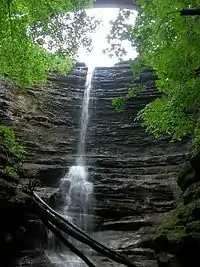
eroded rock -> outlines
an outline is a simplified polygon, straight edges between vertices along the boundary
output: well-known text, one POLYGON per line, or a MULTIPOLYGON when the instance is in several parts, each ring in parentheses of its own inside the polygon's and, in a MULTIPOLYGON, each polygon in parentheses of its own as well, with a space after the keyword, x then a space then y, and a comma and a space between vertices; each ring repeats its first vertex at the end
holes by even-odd
MULTIPOLYGON (((174 143, 169 143, 169 137, 164 137, 159 140, 155 140, 142 129, 140 123, 134 120, 138 112, 147 104, 160 95, 155 86, 155 74, 148 69, 141 76, 139 80, 134 80, 131 69, 128 65, 124 64, 109 68, 95 68, 92 84, 91 98, 89 111, 90 117, 87 134, 86 153, 86 163, 89 174, 89 179, 94 183, 94 197, 88 209, 88 214, 99 219, 95 223, 97 238, 117 250, 122 251, 140 266, 157 266, 157 260, 154 254, 152 243, 156 225, 163 217, 167 213, 176 207, 180 192, 176 182, 178 173, 183 164, 188 160, 189 156, 186 142, 174 143), (112 98, 120 96, 125 96, 130 88, 136 86, 138 82, 143 82, 146 89, 134 99, 127 102, 124 112, 117 114, 112 105, 112 98)), ((84 90, 84 85, 86 78, 86 68, 76 69, 68 76, 52 76, 47 84, 29 89, 26 95, 17 95, 13 105, 14 116, 19 134, 27 152, 26 161, 24 165, 25 176, 38 178, 44 187, 57 188, 61 179, 71 166, 76 164, 77 152, 77 147, 79 140, 81 106, 84 90)), ((53 190, 48 188, 46 195, 54 195, 53 190)), ((105 266, 109 263, 100 258, 100 262, 105 266)))

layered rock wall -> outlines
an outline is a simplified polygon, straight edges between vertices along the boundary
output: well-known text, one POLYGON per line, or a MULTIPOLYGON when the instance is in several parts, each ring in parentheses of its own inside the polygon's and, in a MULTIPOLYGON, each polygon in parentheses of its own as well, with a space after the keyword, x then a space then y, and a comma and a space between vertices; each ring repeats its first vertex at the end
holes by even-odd
POLYGON ((176 183, 177 176, 182 164, 186 162, 188 158, 186 144, 182 143, 169 143, 168 137, 156 141, 149 135, 142 128, 139 122, 134 120, 139 110, 159 95, 155 87, 155 74, 149 69, 145 69, 140 78, 134 81, 130 67, 126 65, 109 68, 97 68, 94 73, 93 82, 90 125, 88 131, 87 153, 90 176, 93 181, 94 187, 95 202, 93 211, 101 217, 99 227, 100 234, 102 241, 117 249, 125 251, 128 254, 139 264, 146 266, 156 266, 154 254, 150 244, 155 231, 155 225, 162 217, 166 213, 172 209, 177 205, 177 200, 180 192, 176 183), (125 109, 122 113, 117 113, 114 109, 111 103, 114 97, 125 96, 129 88, 136 87, 138 83, 142 83, 146 87, 145 91, 126 104, 125 109))
POLYGON ((34 88, 30 88, 23 94, 19 94, 15 96, 13 111, 17 132, 27 152, 26 160, 24 165, 25 175, 27 177, 37 176, 42 181, 45 186, 57 186, 59 180, 65 173, 68 169, 69 166, 73 164, 76 158, 77 149, 79 136, 81 105, 84 91, 84 87, 86 79, 87 69, 83 67, 81 68, 76 68, 67 76, 51 75, 47 83, 34 88))
MULTIPOLYGON (((180 192, 176 184, 176 177, 183 163, 188 159, 187 146, 183 143, 172 144, 167 137, 157 141, 145 133, 140 124, 134 120, 138 111, 159 95, 154 83, 155 75, 150 69, 146 69, 139 79, 133 80, 131 68, 127 65, 121 65, 110 68, 95 68, 93 79, 89 112, 90 118, 87 134, 86 155, 86 162, 89 173, 89 179, 94 183, 94 199, 89 210, 90 215, 94 218, 96 232, 93 234, 104 243, 117 250, 122 251, 130 256, 141 266, 157 266, 151 241, 155 231, 155 225, 162 217, 166 213, 175 207, 180 192), (134 87, 138 82, 146 85, 146 90, 128 103, 122 113, 117 113, 112 106, 112 98, 120 96, 124 96, 130 87, 134 87)), ((70 166, 75 164, 80 127, 80 114, 87 69, 83 68, 76 68, 69 76, 51 76, 47 84, 36 88, 29 88, 26 94, 18 94, 15 98, 13 108, 13 118, 16 124, 18 133, 27 151, 26 161, 24 165, 25 177, 36 177, 40 179, 44 187, 55 188, 59 185, 59 181, 68 170, 70 166)), ((102 258, 98 258, 101 262, 102 267, 102 258)), ((108 264, 104 261, 104 265, 108 264)))
MULTIPOLYGON (((0 258, 1 266, 6 267, 11 265, 14 258, 19 251, 24 249, 33 248, 35 243, 32 239, 33 234, 38 230, 38 221, 36 217, 30 211, 31 204, 30 199, 23 191, 23 187, 19 178, 11 176, 3 171, 12 158, 12 155, 8 155, 8 150, 6 149, 4 139, 1 134, 0 141, 0 212, 1 216, 0 225, 0 249, 1 247, 0 258)), ((7 85, 4 81, 0 81, 0 124, 4 126, 12 126, 14 125, 12 109, 13 98, 12 87, 7 85)))

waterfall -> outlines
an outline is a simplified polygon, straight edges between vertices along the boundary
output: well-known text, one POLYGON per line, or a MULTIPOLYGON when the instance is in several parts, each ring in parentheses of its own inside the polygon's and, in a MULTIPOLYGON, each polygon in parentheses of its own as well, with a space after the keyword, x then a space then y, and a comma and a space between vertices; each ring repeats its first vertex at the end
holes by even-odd
POLYGON ((86 217, 89 199, 92 192, 92 183, 88 182, 87 177, 88 179, 88 174, 85 165, 85 147, 86 135, 89 118, 89 105, 91 85, 93 73, 93 68, 88 66, 88 69, 83 100, 82 103, 82 108, 80 126, 81 124, 80 131, 80 138, 78 146, 78 156, 76 161, 76 165, 70 167, 69 171, 61 181, 60 190, 62 196, 65 200, 66 205, 64 206, 63 215, 74 222, 77 225, 84 230, 87 230, 87 222, 86 217), (72 211, 73 217, 72 219, 70 215, 72 211))
POLYGON ((85 151, 85 145, 86 135, 89 118, 89 105, 91 86, 94 68, 93 65, 89 65, 88 68, 87 77, 86 79, 85 90, 82 104, 81 123, 81 130, 80 135, 79 148, 78 153, 79 151, 79 156, 78 163, 82 165, 83 163, 84 165, 83 159, 85 151))
MULTIPOLYGON (((82 103, 82 109, 80 123, 80 135, 78 147, 78 156, 76 160, 76 165, 70 167, 68 172, 61 180, 59 189, 61 197, 64 203, 58 210, 59 213, 82 229, 86 231, 91 227, 91 222, 87 213, 90 202, 90 196, 92 195, 93 187, 92 183, 88 181, 88 174, 87 170, 85 166, 85 150, 86 136, 89 118, 89 107, 91 86, 94 68, 93 66, 88 66, 87 78, 86 79, 84 95, 82 103)), ((56 254, 48 254, 51 261, 57 265, 55 266, 64 267, 71 267, 86 266, 76 255, 73 255, 66 251, 67 254, 63 254, 63 248, 62 253, 60 252, 56 254)), ((70 238, 70 243, 71 241, 75 246, 77 241, 70 238)), ((54 239, 50 233, 50 240, 54 239)), ((80 250, 80 244, 78 244, 79 248, 80 250)), ((55 250, 55 246, 53 249, 55 250)))

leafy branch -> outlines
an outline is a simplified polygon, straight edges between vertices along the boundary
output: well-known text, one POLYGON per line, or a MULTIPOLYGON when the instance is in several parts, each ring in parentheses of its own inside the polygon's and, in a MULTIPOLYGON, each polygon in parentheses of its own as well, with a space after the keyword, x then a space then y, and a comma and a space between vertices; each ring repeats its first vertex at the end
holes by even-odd
MULTIPOLYGON (((141 9, 136 19, 136 23, 130 29, 130 25, 124 26, 129 32, 128 36, 132 36, 132 43, 134 48, 136 47, 140 60, 143 65, 151 67, 156 73, 156 85, 162 96, 156 99, 139 112, 137 119, 141 120, 147 132, 151 133, 157 138, 163 135, 170 135, 171 141, 182 140, 184 137, 190 139, 193 146, 193 151, 198 152, 200 148, 200 87, 200 79, 198 73, 200 66, 200 56, 199 52, 200 38, 200 26, 198 18, 200 14, 199 1, 195 0, 188 6, 188 0, 179 1, 177 0, 173 1, 167 0, 163 2, 162 0, 154 0, 150 1, 138 0, 139 4, 141 5, 141 9), (171 14, 175 16, 167 17, 171 14)), ((120 108, 120 100, 113 102, 120 108)))
POLYGON ((82 45, 89 48, 91 44, 91 38, 87 37, 87 33, 93 32, 99 22, 92 17, 89 18, 85 11, 79 11, 77 10, 92 3, 92 0, 79 0, 75 1, 51 0, 48 1, 44 0, 39 1, 31 0, 27 1, 21 0, 16 1, 8 0, 2 0, 0 3, 0 76, 6 75, 8 81, 12 81, 20 87, 46 81, 48 71, 56 71, 64 74, 70 71, 74 63, 78 48, 82 45), (75 11, 73 14, 71 11, 75 11))
POLYGON ((12 128, 2 125, 0 125, 0 135, 3 141, 2 147, 3 145, 3 151, 6 156, 7 160, 7 162, 6 166, 4 166, 3 172, 15 177, 18 177, 18 174, 21 168, 21 165, 24 158, 24 149, 19 142, 16 137, 12 128))

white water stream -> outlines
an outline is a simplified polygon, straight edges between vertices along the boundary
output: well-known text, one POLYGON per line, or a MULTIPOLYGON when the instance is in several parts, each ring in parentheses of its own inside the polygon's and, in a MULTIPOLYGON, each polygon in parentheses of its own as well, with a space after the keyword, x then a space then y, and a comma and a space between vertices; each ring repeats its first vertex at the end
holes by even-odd
MULTIPOLYGON (((94 68, 93 66, 88 66, 88 69, 82 106, 81 118, 80 125, 80 138, 78 146, 78 156, 76 160, 76 165, 70 167, 69 172, 62 178, 59 190, 64 201, 64 205, 59 208, 58 212, 66 218, 87 232, 88 227, 91 228, 90 216, 87 215, 87 211, 90 203, 90 197, 92 194, 93 189, 93 185, 88 180, 88 175, 87 170, 85 166, 85 150, 86 136, 89 118, 89 109, 90 95, 92 79, 94 68)), ((75 255, 71 253, 65 248, 57 249, 53 246, 51 250, 47 253, 52 263, 55 264, 55 267, 79 267, 86 266, 81 259, 80 259, 75 255)), ((81 245, 71 238, 70 240, 74 245, 78 244, 80 250, 81 245)), ((49 243, 55 243, 54 237, 50 234, 49 238, 51 242, 49 243)))

